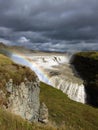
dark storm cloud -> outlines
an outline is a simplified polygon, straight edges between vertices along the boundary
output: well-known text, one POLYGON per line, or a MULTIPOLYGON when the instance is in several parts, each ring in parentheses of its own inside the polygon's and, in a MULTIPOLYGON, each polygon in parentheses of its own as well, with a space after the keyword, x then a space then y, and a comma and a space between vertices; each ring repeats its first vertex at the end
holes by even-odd
POLYGON ((98 50, 97 40, 98 42, 98 0, 58 0, 60 1, 54 0, 34 0, 36 1, 30 0, 7 0, 9 1, 0 0, 0 34, 1 40, 5 40, 15 44, 25 45, 34 48, 42 49, 46 47, 49 50, 61 50, 65 48, 65 50, 73 49, 74 48, 75 50, 75 46, 78 42, 78 44, 77 48, 81 48, 86 49, 87 47, 90 49, 95 49, 95 45, 98 50))

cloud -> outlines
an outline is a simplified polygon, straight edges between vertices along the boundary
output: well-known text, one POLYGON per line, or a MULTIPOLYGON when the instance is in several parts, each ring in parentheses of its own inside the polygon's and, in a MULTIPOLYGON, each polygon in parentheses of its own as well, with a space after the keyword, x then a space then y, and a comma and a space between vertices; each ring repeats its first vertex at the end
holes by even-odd
POLYGON ((98 44, 97 46, 98 40, 98 15, 97 17, 98 11, 98 1, 96 0, 59 0, 61 1, 53 0, 38 0, 34 1, 30 0, 11 0, 4 2, 4 0, 0 0, 0 37, 6 40, 8 40, 15 44, 19 45, 22 44, 26 45, 28 42, 28 46, 32 47, 32 48, 53 50, 56 49, 60 51, 68 49, 72 50, 72 48, 77 48, 77 43, 79 43, 79 48, 87 50, 85 49, 87 48, 91 49, 97 48, 98 50, 98 44), (81 42, 84 41, 85 45, 81 42), (42 48, 45 47, 47 48, 42 48), (96 48, 95 47, 96 44, 96 48))
POLYGON ((6 37, 6 38, 10 35, 7 35, 12 33, 12 30, 9 28, 4 27, 0 27, 0 37, 6 37))
POLYGON ((19 43, 28 43, 30 40, 23 36, 19 38, 21 39, 18 40, 19 43))
POLYGON ((0 37, 0 42, 4 43, 6 45, 14 45, 11 41, 1 38, 0 37))

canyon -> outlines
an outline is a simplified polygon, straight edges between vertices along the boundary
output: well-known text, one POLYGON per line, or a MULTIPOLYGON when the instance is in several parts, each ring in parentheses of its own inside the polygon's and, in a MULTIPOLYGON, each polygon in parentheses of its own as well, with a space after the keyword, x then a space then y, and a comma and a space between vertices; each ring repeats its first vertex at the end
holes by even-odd
POLYGON ((79 76, 76 72, 74 68, 70 63, 71 55, 66 53, 52 53, 38 52, 34 53, 34 52, 29 53, 31 52, 24 54, 26 53, 21 53, 19 52, 15 53, 13 52, 10 57, 13 61, 19 64, 25 65, 29 67, 36 73, 40 80, 41 81, 54 87, 61 90, 62 91, 66 94, 67 94, 69 98, 75 101, 83 103, 83 104, 86 103, 86 97, 85 88, 83 82, 84 82, 79 76))

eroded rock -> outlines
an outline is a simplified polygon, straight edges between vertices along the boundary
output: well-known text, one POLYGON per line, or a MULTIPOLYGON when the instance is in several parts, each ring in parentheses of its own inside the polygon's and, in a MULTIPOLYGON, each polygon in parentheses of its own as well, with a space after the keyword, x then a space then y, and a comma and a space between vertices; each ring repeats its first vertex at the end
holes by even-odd
POLYGON ((48 123, 48 109, 46 105, 44 104, 46 103, 42 103, 40 107, 39 116, 39 122, 47 124, 45 123, 48 123))
POLYGON ((39 115, 40 104, 39 97, 40 90, 39 85, 39 81, 37 78, 35 82, 31 82, 27 80, 26 79, 24 83, 23 81, 20 85, 15 85, 14 86, 13 81, 11 78, 8 83, 7 82, 6 87, 9 94, 10 92, 8 100, 8 106, 7 110, 9 110, 11 112, 21 116, 21 117, 30 121, 34 121, 34 122, 38 121, 39 115))

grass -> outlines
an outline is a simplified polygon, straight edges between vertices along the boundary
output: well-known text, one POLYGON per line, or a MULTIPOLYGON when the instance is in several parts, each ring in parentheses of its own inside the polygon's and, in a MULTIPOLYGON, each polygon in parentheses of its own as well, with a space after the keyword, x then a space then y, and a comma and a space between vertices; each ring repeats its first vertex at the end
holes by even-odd
POLYGON ((98 52, 94 51, 90 51, 86 52, 80 52, 75 55, 79 56, 91 59, 96 60, 98 60, 98 52))
POLYGON ((29 68, 24 66, 18 65, 13 62, 7 57, 1 54, 0 55, 0 79, 1 83, 0 81, 0 87, 4 86, 8 81, 10 78, 13 79, 14 84, 20 84, 23 80, 24 82, 25 77, 26 78, 30 81, 34 81, 36 77, 35 73, 29 69, 29 68))
POLYGON ((98 109, 92 107, 87 105, 84 105, 80 103, 75 102, 69 99, 63 92, 43 83, 41 83, 41 94, 40 96, 41 102, 45 102, 49 110, 49 119, 53 121, 50 122, 54 122, 55 121, 57 125, 62 127, 63 126, 69 130, 98 130, 98 109))
POLYGON ((24 120, 20 117, 12 114, 1 109, 0 110, 0 130, 57 130, 51 126, 47 125, 49 126, 45 125, 37 124, 26 122, 28 121, 24 120))

